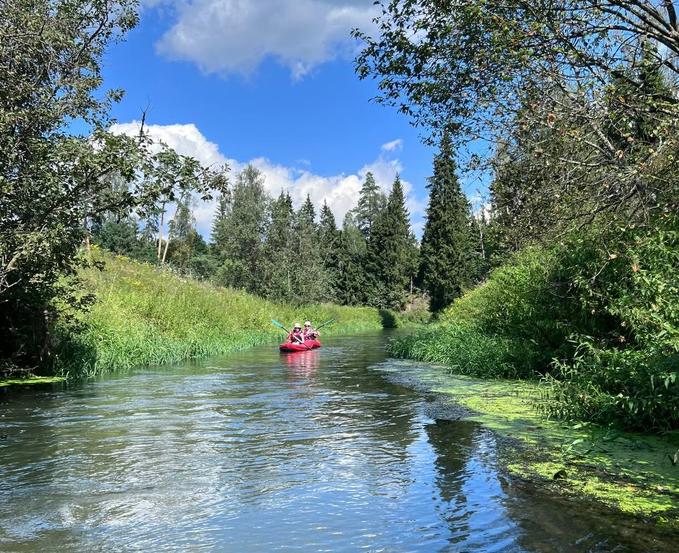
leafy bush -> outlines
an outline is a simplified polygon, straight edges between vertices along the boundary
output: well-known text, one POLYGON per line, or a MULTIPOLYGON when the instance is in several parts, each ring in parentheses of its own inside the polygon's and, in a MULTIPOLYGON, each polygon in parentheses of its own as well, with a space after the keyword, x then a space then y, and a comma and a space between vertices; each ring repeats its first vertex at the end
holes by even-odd
POLYGON ((483 377, 544 377, 550 399, 546 407, 552 415, 617 424, 632 428, 663 429, 679 427, 679 236, 679 216, 666 216, 655 225, 640 229, 611 226, 574 233, 550 248, 528 248, 491 274, 487 281, 458 300, 440 317, 437 325, 413 336, 394 341, 390 347, 394 355, 447 364, 459 372, 483 377))
POLYGON ((679 216, 665 218, 656 229, 627 229, 621 232, 617 229, 610 229, 596 237, 609 245, 605 255, 594 255, 602 249, 592 237, 581 239, 575 252, 581 253, 579 260, 574 254, 569 261, 574 268, 572 282, 584 311, 595 313, 598 321, 608 321, 593 332, 587 333, 577 326, 571 338, 575 348, 572 357, 554 362, 554 378, 551 382, 551 413, 562 416, 615 423, 631 428, 669 429, 679 427, 679 280, 679 216), (590 261, 584 264, 582 256, 590 261))

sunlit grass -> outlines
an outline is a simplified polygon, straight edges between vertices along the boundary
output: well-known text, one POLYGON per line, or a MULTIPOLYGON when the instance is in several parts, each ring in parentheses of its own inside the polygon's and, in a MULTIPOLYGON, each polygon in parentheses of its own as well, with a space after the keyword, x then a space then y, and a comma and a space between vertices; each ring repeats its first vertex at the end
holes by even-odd
POLYGON ((222 354, 268 342, 277 342, 283 334, 270 323, 272 318, 288 324, 309 319, 318 324, 329 319, 337 319, 334 324, 324 329, 324 334, 359 332, 381 328, 381 318, 375 309, 345 307, 327 304, 296 307, 271 302, 246 293, 184 278, 150 265, 138 263, 122 257, 104 254, 105 270, 87 269, 82 275, 89 290, 96 294, 97 301, 83 319, 84 331, 73 335, 63 344, 57 363, 58 372, 72 376, 89 375, 147 365, 164 364, 186 359, 222 354))

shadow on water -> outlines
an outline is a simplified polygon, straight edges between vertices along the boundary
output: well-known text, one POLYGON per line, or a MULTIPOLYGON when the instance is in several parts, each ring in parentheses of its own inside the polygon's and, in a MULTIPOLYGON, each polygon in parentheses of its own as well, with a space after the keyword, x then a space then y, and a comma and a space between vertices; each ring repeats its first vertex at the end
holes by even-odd
POLYGON ((512 482, 500 472, 494 435, 476 423, 435 420, 426 395, 390 381, 374 366, 384 361, 384 334, 328 339, 321 350, 284 355, 267 346, 224 357, 116 375, 68 389, 3 396, 0 449, 0 551, 222 551, 253 552, 285 550, 310 551, 626 551, 647 550, 612 517, 582 509, 512 482))

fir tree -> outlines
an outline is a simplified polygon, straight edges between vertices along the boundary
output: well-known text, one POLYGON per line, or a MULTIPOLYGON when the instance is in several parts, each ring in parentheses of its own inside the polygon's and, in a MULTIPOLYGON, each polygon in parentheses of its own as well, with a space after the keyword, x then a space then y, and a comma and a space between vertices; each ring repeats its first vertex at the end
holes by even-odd
POLYGON ((271 204, 270 222, 267 231, 264 249, 263 292, 265 296, 282 301, 288 302, 294 300, 293 281, 293 274, 295 262, 293 248, 293 236, 294 212, 290 195, 281 191, 280 197, 271 204))
POLYGON ((366 240, 369 240, 373 226, 380 213, 382 212, 386 205, 386 198, 379 188, 372 173, 368 172, 359 194, 358 204, 355 210, 356 220, 356 224, 363 234, 366 240))
POLYGON ((296 223, 294 227, 294 235, 293 250, 296 256, 294 264, 293 281, 293 287, 299 302, 314 302, 327 300, 327 280, 318 244, 318 227, 315 221, 315 209, 308 195, 296 216, 296 223))
POLYGON ((319 226, 319 248, 323 265, 326 273, 327 284, 328 300, 335 302, 339 301, 340 293, 340 233, 337 227, 335 218, 333 213, 325 201, 321 210, 319 226))
POLYGON ((345 305, 359 305, 364 303, 366 299, 366 280, 364 265, 367 252, 367 244, 364 236, 358 227, 355 213, 351 210, 345 216, 340 237, 338 257, 338 300, 345 305))
POLYGON ((459 185, 450 136, 446 133, 442 138, 439 154, 434 158, 433 176, 428 180, 429 202, 425 227, 422 240, 420 274, 421 281, 430 298, 430 307, 433 312, 440 311, 461 295, 464 288, 469 282, 469 269, 467 265, 471 246, 470 227, 470 205, 459 185))
POLYGON ((406 208, 402 185, 397 174, 385 210, 376 218, 368 245, 367 274, 372 282, 368 290, 369 304, 382 308, 400 310, 404 307, 409 286, 412 267, 413 245, 408 212, 406 208))

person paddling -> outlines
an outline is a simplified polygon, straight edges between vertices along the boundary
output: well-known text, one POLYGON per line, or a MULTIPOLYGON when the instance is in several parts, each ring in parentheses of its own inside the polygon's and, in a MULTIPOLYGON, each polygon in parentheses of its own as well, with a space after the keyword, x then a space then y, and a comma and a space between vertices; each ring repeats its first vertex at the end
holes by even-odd
POLYGON ((305 340, 317 340, 320 335, 320 333, 312 327, 311 321, 306 321, 304 324, 304 331, 303 335, 305 340))
POLYGON ((292 332, 288 336, 288 341, 291 343, 304 343, 304 336, 302 332, 302 327, 298 322, 294 324, 292 332))

